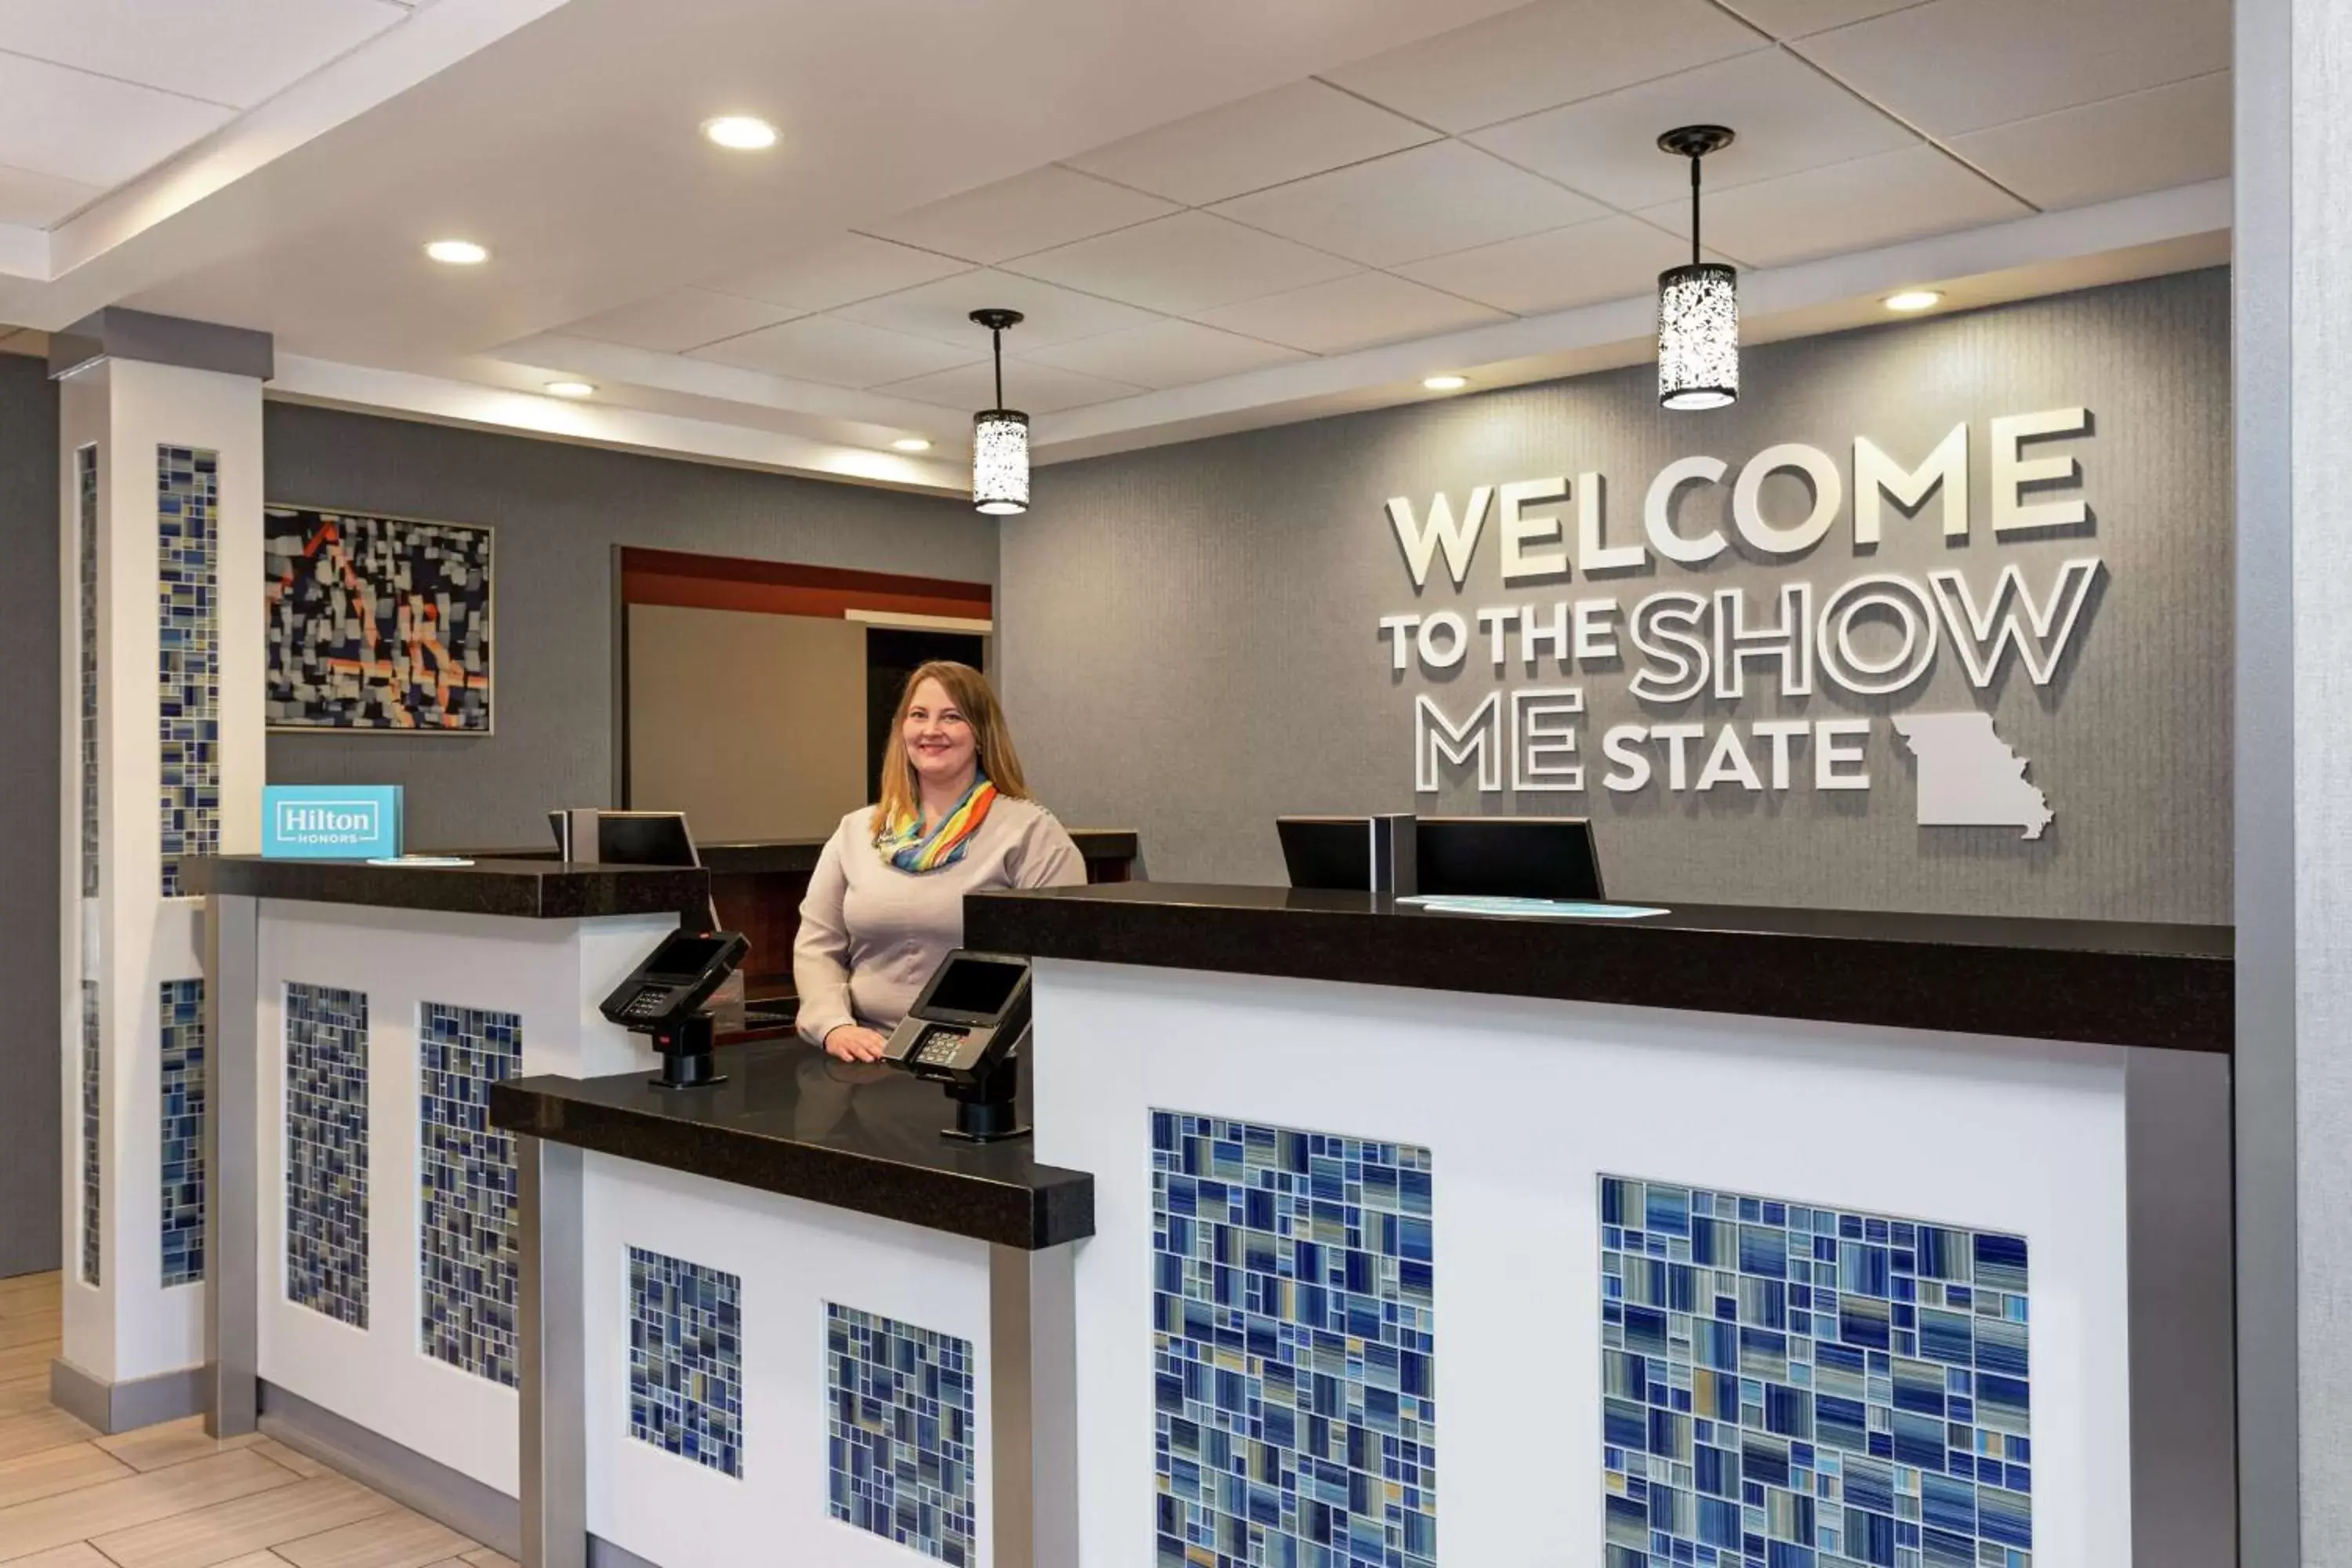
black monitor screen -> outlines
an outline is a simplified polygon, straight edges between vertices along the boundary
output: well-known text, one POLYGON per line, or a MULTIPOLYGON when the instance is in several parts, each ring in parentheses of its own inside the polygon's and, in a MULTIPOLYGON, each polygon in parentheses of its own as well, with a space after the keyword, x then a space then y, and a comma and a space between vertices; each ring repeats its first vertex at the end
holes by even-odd
POLYGON ((692 867, 698 864, 684 816, 674 813, 606 813, 598 817, 598 859, 608 864, 662 867, 692 867))
POLYGON ((1003 1010, 1027 970, 1023 964, 967 957, 951 957, 939 974, 928 1000, 927 1007, 991 1018, 1003 1010))
POLYGON ((1595 900, 1603 896, 1600 868, 1589 821, 1583 818, 1432 817, 1419 820, 1416 837, 1416 889, 1425 895, 1526 898, 1561 900, 1595 900))
POLYGON ((698 975, 727 949, 725 938, 680 932, 667 939, 644 965, 645 973, 668 977, 692 978, 698 975))
POLYGON ((1366 890, 1371 886, 1371 823, 1367 817, 1278 817, 1276 825, 1290 885, 1297 889, 1366 890))

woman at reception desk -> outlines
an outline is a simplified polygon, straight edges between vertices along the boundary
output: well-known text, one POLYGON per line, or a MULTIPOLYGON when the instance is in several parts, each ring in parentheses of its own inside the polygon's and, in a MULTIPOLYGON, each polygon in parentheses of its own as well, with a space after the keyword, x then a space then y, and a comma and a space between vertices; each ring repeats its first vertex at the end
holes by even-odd
POLYGON ((976 891, 1080 885, 1087 880, 1085 862, 1069 835, 1028 793, 1008 726, 984 675, 963 664, 934 660, 908 677, 883 761, 879 801, 846 815, 824 850, 803 902, 793 963, 802 1037, 845 1061, 877 1061, 887 1037, 945 955, 961 943, 963 896, 976 891))

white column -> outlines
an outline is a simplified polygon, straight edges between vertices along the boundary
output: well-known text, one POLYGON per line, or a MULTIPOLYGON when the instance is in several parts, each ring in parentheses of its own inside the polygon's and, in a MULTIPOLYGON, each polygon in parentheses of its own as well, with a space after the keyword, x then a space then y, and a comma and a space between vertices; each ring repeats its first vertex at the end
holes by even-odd
POLYGON ((111 1430, 198 1409, 205 1352, 199 1105, 203 1079, 202 900, 178 891, 177 865, 185 855, 256 851, 263 777, 262 387, 269 352, 267 337, 112 310, 59 335, 51 363, 60 386, 64 739, 60 784, 65 1212, 64 1353, 52 1380, 61 1404, 111 1430))

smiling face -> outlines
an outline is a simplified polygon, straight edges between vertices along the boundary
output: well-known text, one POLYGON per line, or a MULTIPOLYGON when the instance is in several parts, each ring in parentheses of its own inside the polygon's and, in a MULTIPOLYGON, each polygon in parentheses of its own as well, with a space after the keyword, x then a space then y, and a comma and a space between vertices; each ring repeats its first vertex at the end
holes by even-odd
POLYGON ((928 789, 961 787, 969 782, 976 767, 977 736, 971 721, 939 680, 928 678, 918 684, 908 702, 901 730, 902 743, 919 781, 928 789))

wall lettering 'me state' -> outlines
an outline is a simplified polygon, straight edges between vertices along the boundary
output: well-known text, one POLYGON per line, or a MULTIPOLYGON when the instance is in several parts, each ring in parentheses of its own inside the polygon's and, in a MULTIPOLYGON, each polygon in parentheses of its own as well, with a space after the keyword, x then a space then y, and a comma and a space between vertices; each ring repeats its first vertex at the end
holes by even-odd
MULTIPOLYGON (((2015 562, 1913 573, 1867 569, 1824 583, 1815 556, 1845 514, 1853 555, 1875 553, 1890 528, 1934 529, 1956 545, 1969 541, 1972 426, 1960 422, 1922 458, 1906 463, 1865 436, 1853 438, 1849 465, 1801 441, 1769 446, 1737 469, 1715 456, 1687 456, 1661 467, 1642 495, 1638 532, 1612 542, 1602 472, 1476 485, 1463 502, 1442 490, 1419 508, 1406 495, 1389 499, 1385 513, 1414 590, 1426 591, 1437 568, 1459 595, 1484 540, 1495 539, 1504 587, 1584 579, 1597 587, 1627 574, 1705 567, 1731 543, 1720 523, 1685 526, 1679 503, 1697 487, 1729 487, 1731 529, 1768 565, 1804 563, 1812 569, 1776 584, 1763 605, 1745 588, 1678 586, 1383 615, 1378 624, 1394 671, 1444 672, 1480 659, 1514 686, 1490 691, 1465 710, 1425 691, 1415 698, 1412 735, 1416 792, 1434 794, 1448 765, 1471 770, 1482 792, 1582 795, 1588 787, 1584 678, 1618 681, 1654 719, 1610 725, 1600 738, 1606 766, 1597 786, 1621 795, 1659 786, 1673 794, 1871 790, 1863 738, 1882 721, 1868 715, 1681 721, 1672 712, 1702 695, 1734 704, 1768 681, 1784 698, 1811 698, 1820 689, 1908 706, 1941 658, 1957 658, 1971 691, 1984 693, 2013 666, 2039 690, 2048 690, 2083 631, 2105 563, 2087 550, 2040 568, 2040 582, 2015 562), (1767 486, 1782 475, 1800 481, 1783 514, 1767 507, 1767 486)), ((1883 722, 1917 758, 1916 821, 1923 826, 2015 826, 2027 839, 2042 837, 2054 812, 1983 710, 1890 713, 1883 722)), ((2095 523, 2073 443, 2091 440, 2096 424, 2086 407, 1994 416, 1986 422, 1992 542, 2089 534, 2095 523)))

